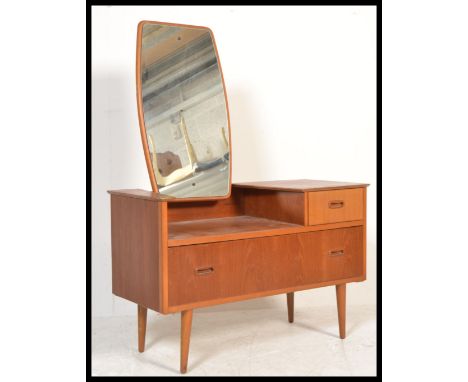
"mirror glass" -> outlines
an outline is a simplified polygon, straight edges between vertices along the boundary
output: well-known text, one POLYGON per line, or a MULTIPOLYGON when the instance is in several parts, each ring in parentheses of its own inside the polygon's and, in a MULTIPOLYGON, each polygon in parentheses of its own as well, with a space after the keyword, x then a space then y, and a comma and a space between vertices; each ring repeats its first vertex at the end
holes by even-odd
POLYGON ((207 28, 178 26, 144 22, 141 33, 141 54, 140 58, 141 98, 148 149, 156 183, 159 193, 179 198, 202 197, 217 197, 226 196, 230 190, 230 138, 228 115, 224 87, 219 64, 211 32, 207 28))

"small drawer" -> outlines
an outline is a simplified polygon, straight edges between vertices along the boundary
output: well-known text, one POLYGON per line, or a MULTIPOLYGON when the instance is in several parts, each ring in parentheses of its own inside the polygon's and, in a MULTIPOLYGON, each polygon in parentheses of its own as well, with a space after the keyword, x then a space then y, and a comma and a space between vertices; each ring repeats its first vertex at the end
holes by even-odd
POLYGON ((364 218, 364 206, 365 190, 362 188, 348 189, 308 192, 308 225, 314 225, 349 221, 356 220, 360 220, 364 218))
POLYGON ((318 281, 324 281, 337 280, 357 276, 365 276, 364 241, 363 240, 364 228, 361 226, 349 228, 319 231, 320 243, 315 253, 318 270, 318 281))

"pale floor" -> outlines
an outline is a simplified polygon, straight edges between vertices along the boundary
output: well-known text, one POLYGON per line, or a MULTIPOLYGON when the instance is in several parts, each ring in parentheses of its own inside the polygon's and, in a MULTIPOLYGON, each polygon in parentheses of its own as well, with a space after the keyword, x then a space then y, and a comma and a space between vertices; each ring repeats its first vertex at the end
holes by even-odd
MULTIPOLYGON (((286 303, 283 309, 254 309, 212 312, 201 309, 194 311, 187 375, 213 376, 218 375, 242 376, 287 375, 319 376, 342 375, 365 375, 372 376, 376 374, 376 312, 374 306, 349 306, 347 313, 347 337, 344 341, 339 338, 336 308, 332 306, 296 308, 294 324, 290 324, 287 319, 286 303)), ((179 353, 180 313, 164 316, 148 310, 148 321, 145 353, 139 353, 137 349, 137 327, 136 316, 128 317, 93 318, 92 326, 92 375, 147 375, 152 376, 179 375, 179 353)))

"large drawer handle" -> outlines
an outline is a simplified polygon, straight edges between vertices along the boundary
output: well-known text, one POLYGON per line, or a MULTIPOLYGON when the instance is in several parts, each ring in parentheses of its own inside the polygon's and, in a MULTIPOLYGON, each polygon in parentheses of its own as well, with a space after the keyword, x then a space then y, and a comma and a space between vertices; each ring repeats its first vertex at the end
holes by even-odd
POLYGON ((212 267, 205 267, 203 268, 199 268, 195 270, 196 275, 207 275, 212 273, 213 271, 214 273, 214 268, 212 267))
POLYGON ((342 200, 332 200, 334 201, 329 201, 328 205, 330 209, 333 209, 340 208, 344 207, 344 201, 342 200))
POLYGON ((331 250, 330 252, 329 250, 329 255, 332 256, 340 256, 344 255, 344 250, 331 250))

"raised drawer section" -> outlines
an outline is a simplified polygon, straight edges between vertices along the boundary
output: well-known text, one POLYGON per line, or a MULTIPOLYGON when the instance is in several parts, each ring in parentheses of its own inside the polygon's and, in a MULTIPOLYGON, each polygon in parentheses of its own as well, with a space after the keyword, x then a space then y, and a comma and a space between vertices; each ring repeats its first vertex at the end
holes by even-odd
POLYGON ((365 190, 362 188, 350 189, 323 191, 308 192, 308 225, 314 225, 349 221, 356 220, 360 220, 364 218, 364 204, 365 190))
POLYGON ((270 237, 175 247, 169 248, 168 270, 169 274, 169 305, 174 306, 274 290, 360 276, 364 276, 363 257, 363 226, 270 237))

